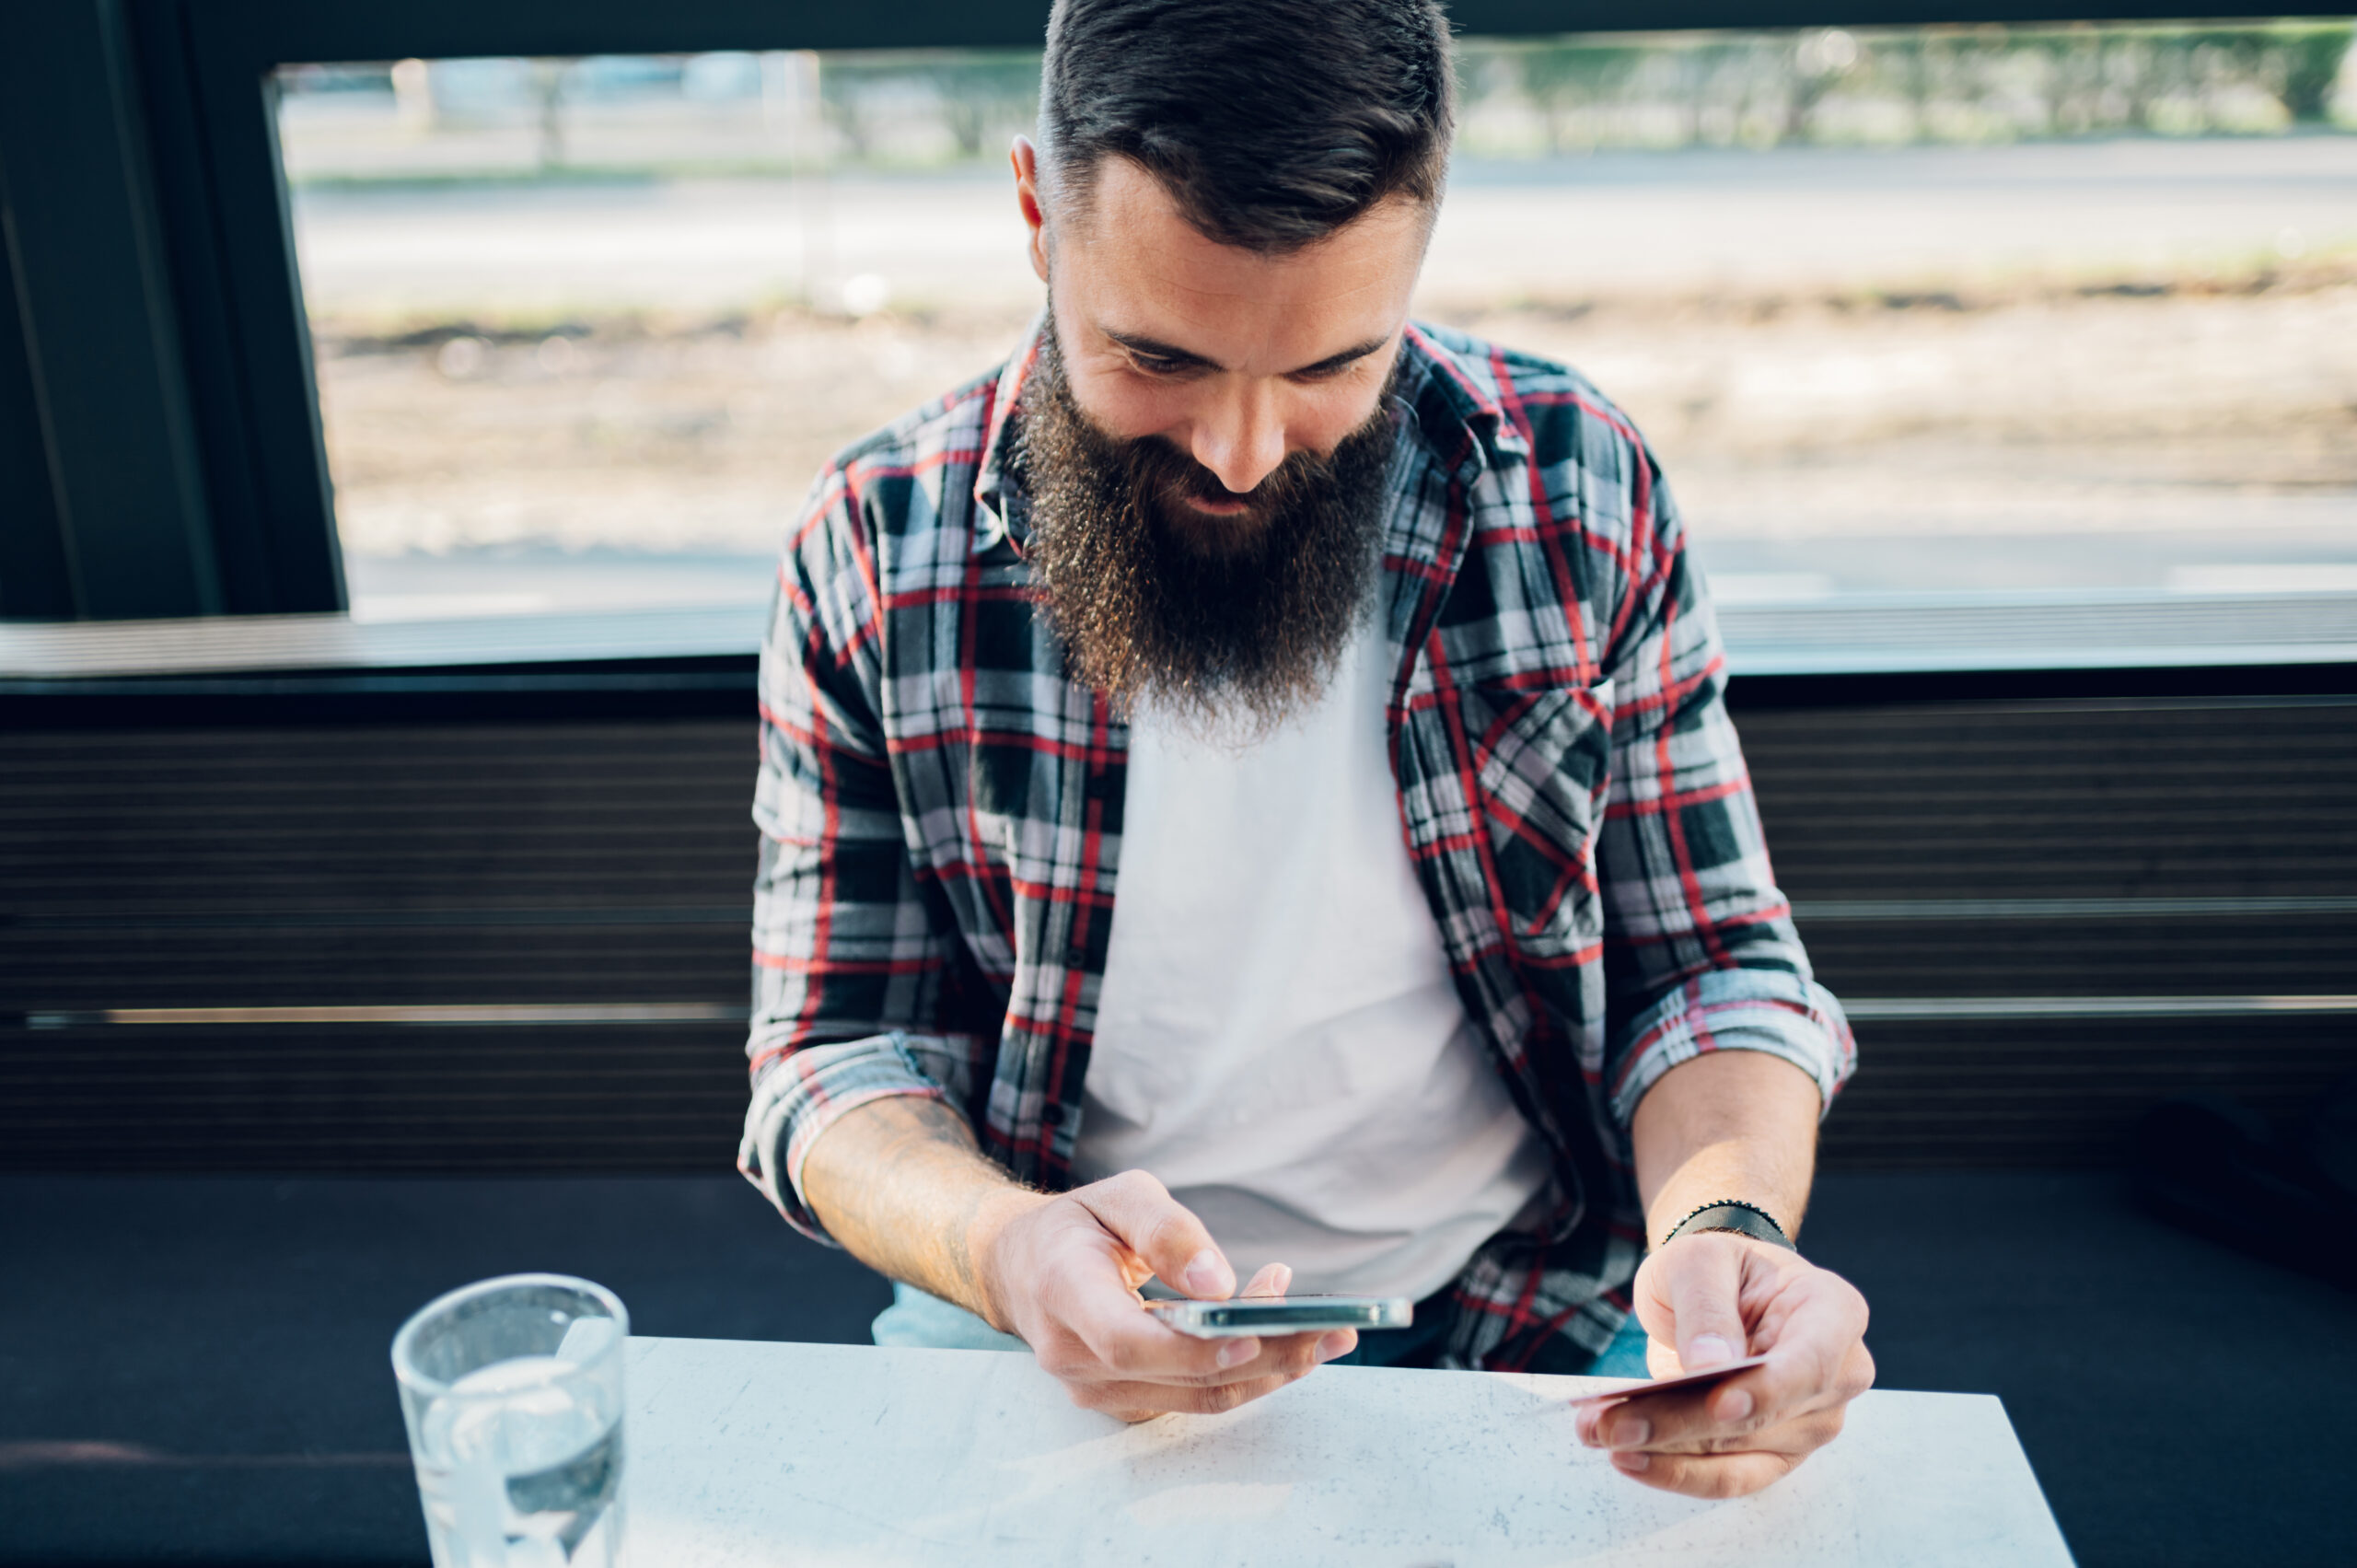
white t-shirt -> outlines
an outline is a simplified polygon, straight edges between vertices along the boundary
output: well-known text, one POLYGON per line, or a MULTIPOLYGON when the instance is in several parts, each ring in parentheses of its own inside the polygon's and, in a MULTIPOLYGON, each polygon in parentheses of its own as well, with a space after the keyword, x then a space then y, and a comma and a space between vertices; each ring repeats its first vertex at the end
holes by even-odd
POLYGON ((1384 720, 1390 664, 1386 639, 1363 625, 1319 702, 1263 739, 1240 747, 1207 738, 1143 703, 1132 726, 1115 905, 1074 1172, 1084 1182, 1134 1167, 1155 1175, 1202 1219, 1244 1279, 1267 1260, 1291 1264, 1296 1291, 1426 1295, 1453 1279, 1481 1243, 1514 1219, 1548 1181, 1545 1146, 1514 1107, 1453 987, 1441 939, 1405 846, 1384 720))

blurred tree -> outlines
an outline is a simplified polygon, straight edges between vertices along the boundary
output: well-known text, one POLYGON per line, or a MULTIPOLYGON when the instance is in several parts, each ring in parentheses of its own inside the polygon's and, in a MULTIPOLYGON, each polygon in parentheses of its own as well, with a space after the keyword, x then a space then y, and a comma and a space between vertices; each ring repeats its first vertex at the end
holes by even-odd
POLYGON ((975 52, 932 64, 918 73, 940 97, 943 116, 961 157, 970 158, 982 155, 985 138, 993 128, 1025 125, 1036 122, 1041 66, 1040 55, 1036 52, 975 52))
POLYGON ((1519 91, 1519 75, 1513 59, 1514 46, 1478 37, 1453 39, 1452 52, 1457 88, 1457 108, 1460 125, 1474 117, 1482 106, 1493 98, 1509 97, 1519 91))
POLYGON ((1565 119, 1577 109, 1596 107, 1619 90, 1650 52, 1645 48, 1571 41, 1529 48, 1520 52, 1520 75, 1525 94, 1541 115, 1548 152, 1557 154, 1565 148, 1565 119))
MULTIPOLYGON (((2258 128, 2269 117, 2251 113, 2254 91, 2277 98, 2293 122, 2327 121, 2344 61, 2357 42, 2349 21, 2235 24, 2064 24, 1571 37, 1532 44, 1473 39, 1457 45, 1462 112, 1469 122, 1498 98, 1518 99, 1537 122, 1549 155, 1596 145, 1774 144, 1852 136, 1969 140, 2142 131, 2175 134, 2258 128)), ((1029 51, 829 54, 821 79, 821 113, 853 161, 891 153, 908 130, 965 159, 984 156, 993 136, 1031 123, 1037 113, 1039 55, 1029 51)))
POLYGON ((2025 45, 2042 56, 2046 66, 2041 75, 2047 134, 2064 135, 2084 133, 2095 122, 2094 104, 2100 71, 2098 46, 2091 35, 2082 28, 2031 34, 2025 45))
POLYGON ((1878 77, 1895 84, 1909 108, 1910 136, 1916 140, 1927 139, 1931 132, 1933 102, 1942 73, 1935 52, 1945 41, 1926 30, 1911 30, 1892 36, 1872 39, 1867 41, 1866 58, 1878 77))
POLYGON ((2154 39, 2141 32, 2106 32, 2098 52, 2101 93, 2096 126, 2110 122, 2141 130, 2154 129, 2151 113, 2161 66, 2154 39))
POLYGON ((1794 41, 1782 139, 1795 142, 1808 139, 1813 132, 1817 108, 1836 84, 1856 66, 1861 53, 1855 36, 1842 29, 1823 29, 1801 34, 1794 41))
POLYGON ((562 168, 565 160, 563 116, 564 92, 563 61, 539 58, 532 63, 531 79, 538 127, 538 163, 542 171, 562 168))
POLYGON ((874 138, 865 100, 889 83, 906 78, 910 73, 906 65, 883 60, 821 54, 819 74, 819 111, 822 121, 840 137, 852 161, 865 161, 873 152, 874 138))
POLYGON ((1681 145, 1694 145, 1714 138, 1714 133, 1723 125, 1731 129, 1740 116, 1736 102, 1744 96, 1746 79, 1759 48, 1757 40, 1730 40, 1722 35, 1707 34, 1683 41, 1677 52, 1677 69, 1671 80, 1679 115, 1681 145))
POLYGON ((2329 119, 2333 92, 2357 29, 2345 22, 2306 26, 2290 25, 2278 31, 2278 52, 2281 64, 2280 98, 2295 122, 2320 122, 2329 119))

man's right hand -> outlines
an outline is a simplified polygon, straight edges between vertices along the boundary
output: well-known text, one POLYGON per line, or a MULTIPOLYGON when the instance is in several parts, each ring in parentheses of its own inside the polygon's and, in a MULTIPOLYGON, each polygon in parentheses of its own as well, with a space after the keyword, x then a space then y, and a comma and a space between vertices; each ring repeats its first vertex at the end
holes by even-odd
MULTIPOLYGON (((1235 1292, 1235 1273, 1202 1225, 1152 1177, 1134 1170, 1054 1196, 1022 1188, 977 1151, 971 1127, 940 1098, 902 1095, 880 1098, 847 1110, 819 1137, 805 1163, 801 1185, 815 1215, 851 1253, 891 1278, 904 1280, 1021 1337, 1079 1405, 1135 1421, 1167 1412, 1225 1411, 1273 1390, 1356 1346, 1353 1330, 1233 1340, 1200 1340, 1167 1327, 1145 1310, 1137 1288, 1152 1276, 1198 1299, 1225 1299, 1235 1292)), ((1290 1270, 1273 1263, 1255 1276, 1245 1295, 1282 1295, 1290 1283, 1290 1270)))
MULTIPOLYGON (((1210 1413, 1227 1411, 1282 1388, 1356 1345, 1353 1330, 1209 1341, 1177 1332, 1144 1310, 1138 1289, 1150 1276, 1197 1299, 1225 1299, 1236 1294, 1235 1273, 1201 1222, 1152 1177, 1133 1170, 1054 1196, 1010 1189, 994 1196, 978 1217, 975 1254, 987 1318, 1030 1344, 1041 1366, 1062 1382, 1074 1403, 1135 1422, 1166 1412, 1210 1413)), ((1283 1295, 1290 1282, 1290 1269, 1272 1263, 1257 1274, 1243 1295, 1283 1295)))

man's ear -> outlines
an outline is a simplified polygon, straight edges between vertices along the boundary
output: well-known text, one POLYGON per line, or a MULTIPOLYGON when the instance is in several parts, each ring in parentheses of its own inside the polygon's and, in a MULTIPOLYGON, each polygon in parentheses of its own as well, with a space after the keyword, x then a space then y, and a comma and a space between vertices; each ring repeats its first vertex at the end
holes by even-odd
POLYGON ((1011 148, 1010 158, 1016 180, 1018 207, 1028 226, 1029 257, 1036 275, 1044 283, 1049 275, 1047 247, 1045 237, 1046 215, 1039 186, 1037 151, 1028 139, 1017 134, 1011 148))

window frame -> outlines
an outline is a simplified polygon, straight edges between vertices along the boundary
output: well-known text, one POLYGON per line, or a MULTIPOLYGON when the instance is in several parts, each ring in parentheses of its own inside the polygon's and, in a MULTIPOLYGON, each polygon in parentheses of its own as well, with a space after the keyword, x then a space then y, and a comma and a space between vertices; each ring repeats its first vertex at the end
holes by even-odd
MULTIPOLYGON (((0 227, 21 331, 0 333, 0 617, 104 619, 343 611, 348 606, 275 116, 274 71, 284 64, 470 56, 698 52, 712 50, 1036 47, 1047 15, 1045 0, 902 0, 892 7, 790 6, 772 0, 579 0, 561 9, 517 0, 416 0, 393 7, 336 6, 319 0, 60 0, 0 14, 0 227), (20 471, 32 450, 42 453, 48 484, 20 471)), ((1607 30, 1765 29, 1802 27, 2262 18, 2346 14, 2348 7, 2288 7, 2236 0, 2156 0, 2057 5, 2021 0, 1676 0, 1636 13, 1588 0, 1456 0, 1449 12, 1459 35, 1541 36, 1607 30)))

